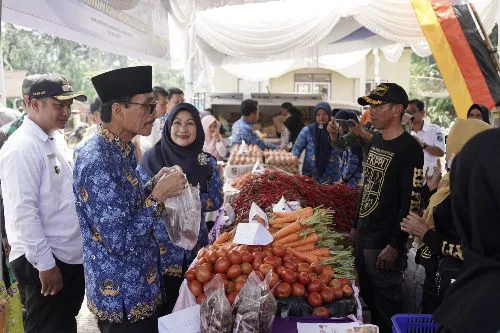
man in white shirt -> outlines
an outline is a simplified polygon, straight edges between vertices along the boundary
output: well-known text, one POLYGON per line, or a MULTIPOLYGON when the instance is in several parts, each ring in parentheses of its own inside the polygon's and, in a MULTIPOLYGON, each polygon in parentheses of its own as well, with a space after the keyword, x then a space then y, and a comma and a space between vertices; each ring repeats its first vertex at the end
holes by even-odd
POLYGON ((445 154, 445 140, 441 128, 438 126, 424 121, 425 115, 425 107, 423 102, 417 99, 409 101, 409 103, 407 111, 414 117, 412 127, 411 133, 420 144, 424 152, 424 174, 432 177, 434 167, 437 163, 437 160, 445 154))
POLYGON ((71 155, 65 152, 64 143, 58 143, 58 131, 63 129, 71 114, 71 105, 74 99, 85 101, 87 96, 73 92, 69 82, 58 74, 42 74, 33 83, 29 92, 31 108, 22 125, 8 140, 0 151, 0 177, 5 209, 6 231, 11 247, 9 258, 11 269, 25 292, 26 304, 25 332, 39 332, 56 333, 77 332, 76 317, 82 304, 84 293, 84 280, 82 260, 82 242, 72 189, 72 164, 71 155))

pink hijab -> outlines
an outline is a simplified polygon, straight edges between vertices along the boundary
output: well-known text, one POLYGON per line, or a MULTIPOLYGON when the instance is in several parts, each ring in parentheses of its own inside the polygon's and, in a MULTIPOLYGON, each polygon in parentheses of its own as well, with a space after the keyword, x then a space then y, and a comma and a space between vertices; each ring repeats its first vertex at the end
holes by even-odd
POLYGON ((218 160, 220 160, 220 157, 217 151, 216 146, 216 142, 217 142, 212 136, 212 135, 209 130, 210 125, 214 122, 218 123, 217 124, 217 130, 219 129, 220 125, 220 124, 215 117, 211 115, 206 115, 208 116, 205 116, 201 119, 202 125, 205 135, 205 140, 203 148, 204 151, 212 155, 218 160))

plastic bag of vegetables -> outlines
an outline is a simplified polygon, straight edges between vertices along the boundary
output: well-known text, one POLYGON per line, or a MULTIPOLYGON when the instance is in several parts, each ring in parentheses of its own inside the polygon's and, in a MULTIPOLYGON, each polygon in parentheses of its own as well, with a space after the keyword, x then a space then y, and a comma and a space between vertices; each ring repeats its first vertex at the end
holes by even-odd
POLYGON ((254 271, 249 276, 244 286, 236 297, 233 307, 234 323, 234 328, 233 333, 259 333, 260 326, 259 317, 261 304, 260 301, 262 292, 261 281, 254 271))
POLYGON ((201 329, 201 333, 228 333, 232 332, 233 321, 232 314, 232 308, 225 294, 224 287, 224 282, 221 276, 218 274, 204 287, 206 298, 202 304, 200 309, 201 329))

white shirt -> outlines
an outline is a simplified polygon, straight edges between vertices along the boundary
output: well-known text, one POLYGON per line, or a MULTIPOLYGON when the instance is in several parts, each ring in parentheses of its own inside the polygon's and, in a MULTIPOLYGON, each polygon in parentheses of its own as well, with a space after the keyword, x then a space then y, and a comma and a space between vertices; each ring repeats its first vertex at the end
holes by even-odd
MULTIPOLYGON (((440 148, 444 152, 446 151, 446 147, 445 143, 444 136, 440 127, 436 125, 428 123, 424 121, 422 129, 418 132, 412 131, 411 135, 418 137, 422 141, 429 146, 440 148)), ((424 174, 426 173, 433 174, 433 168, 437 163, 438 157, 432 155, 425 150, 424 151, 424 174)))
POLYGON ((81 264, 83 259, 83 248, 79 225, 76 212, 72 186, 73 181, 71 155, 66 154, 63 143, 58 144, 56 140, 50 137, 37 125, 30 118, 26 118, 20 127, 7 141, 0 151, 0 178, 5 210, 6 230, 11 249, 9 260, 12 261, 24 255, 33 266, 40 271, 47 271, 55 266, 54 256, 67 264, 81 264))

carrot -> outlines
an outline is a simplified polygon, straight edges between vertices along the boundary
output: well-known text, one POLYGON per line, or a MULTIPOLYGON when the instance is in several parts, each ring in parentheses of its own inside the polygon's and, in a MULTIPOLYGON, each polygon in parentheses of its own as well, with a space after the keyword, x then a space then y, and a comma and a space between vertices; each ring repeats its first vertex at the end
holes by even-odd
POLYGON ((330 256, 326 257, 320 256, 318 258, 320 261, 321 262, 324 260, 330 260, 333 258, 330 256))
POLYGON ((320 238, 318 234, 314 232, 313 232, 306 237, 292 243, 284 244, 291 247, 295 247, 303 245, 310 243, 313 243, 320 240, 320 238))
POLYGON ((213 244, 218 244, 227 243, 225 242, 229 241, 229 234, 228 232, 224 232, 219 236, 213 244))
POLYGON ((301 237, 299 235, 296 231, 295 233, 292 233, 286 236, 276 240, 274 243, 277 244, 284 244, 296 241, 297 240, 301 237))
POLYGON ((283 217, 278 217, 274 219, 273 219, 268 223, 271 225, 276 224, 280 224, 293 222, 297 220, 308 218, 314 214, 314 212, 312 208, 308 207, 298 212, 288 213, 289 214, 283 217))
POLYGON ((310 251, 309 253, 313 254, 317 256, 325 257, 330 256, 329 248, 325 247, 320 247, 322 248, 317 248, 310 251))
POLYGON ((307 244, 296 247, 293 247, 294 250, 304 252, 302 251, 307 251, 314 250, 315 247, 315 243, 307 243, 307 244))
POLYGON ((308 253, 297 251, 292 248, 288 248, 286 249, 299 259, 309 263, 315 263, 319 262, 318 256, 308 253))
POLYGON ((293 215, 297 215, 301 214, 310 210, 312 211, 312 209, 311 207, 307 207, 291 212, 273 212, 273 215, 279 218, 281 217, 285 217, 293 215))
POLYGON ((282 238, 288 235, 302 231, 302 227, 300 223, 300 222, 297 221, 293 223, 282 229, 281 229, 273 235, 273 238, 274 240, 282 238))
POLYGON ((285 223, 281 224, 276 224, 272 225, 272 227, 277 229, 281 229, 291 224, 292 223, 285 223))

